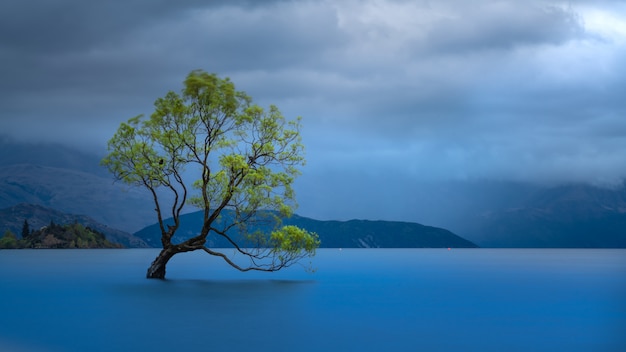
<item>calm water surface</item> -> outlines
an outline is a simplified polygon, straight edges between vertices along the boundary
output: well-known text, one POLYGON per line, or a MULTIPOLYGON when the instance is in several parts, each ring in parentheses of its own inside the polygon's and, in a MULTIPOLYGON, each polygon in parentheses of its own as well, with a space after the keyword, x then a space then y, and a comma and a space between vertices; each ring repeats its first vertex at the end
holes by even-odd
POLYGON ((145 270, 158 250, 0 250, 0 351, 418 351, 626 351, 626 250, 440 249, 381 249, 319 250, 312 263, 318 270, 311 275, 298 266, 276 273, 240 273, 204 253, 187 253, 175 257, 169 265, 167 281, 144 280, 145 270))

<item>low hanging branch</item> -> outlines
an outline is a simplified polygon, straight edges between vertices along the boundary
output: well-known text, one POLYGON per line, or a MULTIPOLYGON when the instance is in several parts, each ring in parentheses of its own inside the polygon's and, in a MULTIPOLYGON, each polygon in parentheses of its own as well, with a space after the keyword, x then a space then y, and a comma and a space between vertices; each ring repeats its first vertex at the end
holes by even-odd
POLYGON ((122 124, 109 142, 109 154, 101 161, 117 179, 125 183, 146 188, 152 195, 160 228, 163 248, 148 270, 147 278, 165 278, 167 262, 178 253, 199 250, 222 258, 230 265, 240 271, 275 271, 290 266, 305 257, 314 255, 319 243, 318 235, 293 226, 280 226, 281 218, 290 216, 296 205, 292 185, 304 161, 300 133, 300 118, 292 121, 286 120, 275 105, 266 110, 252 103, 252 99, 243 92, 237 91, 231 81, 203 71, 193 71, 187 76, 181 93, 170 92, 155 101, 155 109, 148 119, 138 115, 122 124), (180 225, 180 215, 187 204, 203 210, 204 218, 203 225, 195 236, 178 243, 171 242, 180 225), (208 236, 222 236, 235 247, 237 253, 248 259, 248 265, 238 264, 233 258, 206 245, 208 236), (273 224, 272 229, 265 234, 254 228, 256 223, 273 224), (172 204, 162 204, 162 192, 169 192, 174 200, 172 204), (170 209, 174 224, 165 224, 164 209, 170 209), (197 179, 191 182, 182 176, 197 172, 197 179))

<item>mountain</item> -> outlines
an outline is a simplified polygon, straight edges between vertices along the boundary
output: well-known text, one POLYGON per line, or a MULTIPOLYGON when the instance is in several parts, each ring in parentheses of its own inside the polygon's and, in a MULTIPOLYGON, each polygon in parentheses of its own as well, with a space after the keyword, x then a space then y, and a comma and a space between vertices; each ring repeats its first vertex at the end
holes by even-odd
MULTIPOLYGON (((357 220, 343 221, 321 221, 295 215, 290 218, 282 220, 284 225, 295 225, 318 234, 321 241, 322 248, 470 248, 478 247, 475 244, 460 237, 447 230, 408 222, 378 221, 357 220)), ((202 226, 203 213, 199 211, 181 216, 181 226, 178 230, 174 242, 180 242, 195 235, 202 226)), ((160 231, 157 223, 138 231, 134 235, 145 240, 149 245, 160 246, 160 231)), ((211 247, 232 247, 229 243, 219 236, 209 236, 207 245, 211 247)), ((229 213, 223 213, 224 221, 228 221, 229 213)), ((174 223, 169 218, 166 223, 174 223)))
POLYGON ((105 235, 107 240, 112 242, 121 244, 125 247, 133 247, 144 248, 149 246, 145 241, 130 234, 110 227, 102 224, 90 217, 83 215, 77 215, 69 214, 38 205, 28 204, 23 203, 8 208, 0 209, 0 235, 9 230, 18 236, 21 234, 25 219, 27 221, 31 230, 37 230, 48 225, 52 222, 58 224, 68 224, 77 223, 90 228, 105 235))
POLYGON ((496 210, 482 215, 478 225, 471 231, 479 237, 478 244, 485 247, 596 248, 626 248, 626 185, 615 188, 604 188, 583 184, 572 184, 543 189, 532 194, 523 203, 516 207, 496 210))
MULTIPOLYGON (((414 187, 406 192, 401 201, 405 206, 401 214, 381 213, 381 217, 399 217, 448 229, 482 247, 539 247, 626 248, 626 190, 625 186, 606 188, 580 184, 570 184, 551 187, 519 182, 475 180, 469 181, 415 183, 414 187)), ((18 143, 0 135, 0 209, 14 206, 21 203, 30 203, 72 214, 84 214, 103 224, 128 232, 135 232, 153 223, 156 219, 152 199, 144 189, 128 187, 120 183, 114 183, 111 175, 99 165, 100 156, 55 144, 36 144, 18 143)), ((355 228, 355 233, 367 233, 355 219, 353 222, 336 222, 332 226, 313 223, 306 224, 316 230, 318 225, 325 232, 332 233, 337 227, 355 228)), ((370 243, 364 236, 347 240, 348 244, 361 240, 368 246, 388 246, 383 242, 370 243)), ((335 218, 336 207, 328 206, 327 218, 335 218)), ((397 233, 402 233, 404 227, 395 224, 397 233)), ((342 236, 326 239, 326 244, 331 243, 342 236)), ((330 203, 333 195, 328 195, 322 202, 330 203)), ((371 228, 378 226, 374 221, 365 226, 371 228)), ((379 209, 368 207, 370 214, 379 209)), ((318 192, 325 191, 322 184, 318 192)))
POLYGON ((0 208, 22 203, 38 204, 47 207, 57 209, 64 212, 88 214, 103 223, 129 231, 134 231, 153 221, 154 215, 150 199, 147 194, 136 188, 125 189, 121 184, 114 183, 112 179, 74 170, 27 164, 19 164, 0 167, 0 208))
POLYGON ((0 137, 0 209, 23 203, 35 204, 73 214, 86 214, 100 222, 125 231, 134 232, 153 222, 155 218, 154 207, 150 195, 142 189, 129 187, 115 181, 107 170, 99 166, 101 157, 54 144, 32 144, 11 142, 0 137))
POLYGON ((473 243, 445 229, 408 222, 359 220, 339 221, 321 221, 295 215, 283 221, 285 225, 295 225, 313 232, 318 233, 322 242, 322 247, 335 248, 347 248, 351 247, 364 248, 471 248, 478 247, 473 243))

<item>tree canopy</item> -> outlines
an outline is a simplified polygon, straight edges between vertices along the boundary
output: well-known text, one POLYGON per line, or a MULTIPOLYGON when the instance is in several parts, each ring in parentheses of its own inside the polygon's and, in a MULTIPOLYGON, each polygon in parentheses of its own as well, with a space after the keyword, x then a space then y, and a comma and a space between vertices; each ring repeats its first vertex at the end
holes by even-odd
POLYGON ((231 80, 198 70, 190 73, 185 80, 181 94, 171 91, 155 101, 153 113, 146 119, 142 114, 122 123, 108 144, 109 152, 102 162, 116 178, 130 185, 146 188, 152 196, 160 229, 163 249, 148 270, 147 278, 164 278, 166 264, 172 256, 178 253, 199 250, 221 257, 238 270, 276 271, 314 254, 319 242, 317 235, 293 226, 280 227, 280 219, 291 215, 296 205, 293 184, 304 161, 300 132, 301 119, 287 120, 275 105, 265 109, 255 104, 246 93, 237 90, 231 80), (180 224, 180 215, 187 204, 203 210, 205 220, 196 235, 180 243, 173 243, 172 238, 180 224), (217 249, 206 246, 207 236, 224 236, 247 261, 242 264, 217 249), (272 223, 277 225, 271 232, 249 231, 250 224, 272 223), (224 209, 235 215, 228 217, 229 221, 221 221, 224 209), (171 217, 174 223, 165 223, 165 217, 171 217), (234 234, 244 234, 243 240, 234 234))
POLYGON ((20 246, 19 241, 14 233, 9 230, 6 230, 2 238, 0 238, 0 249, 7 249, 20 248, 20 246))

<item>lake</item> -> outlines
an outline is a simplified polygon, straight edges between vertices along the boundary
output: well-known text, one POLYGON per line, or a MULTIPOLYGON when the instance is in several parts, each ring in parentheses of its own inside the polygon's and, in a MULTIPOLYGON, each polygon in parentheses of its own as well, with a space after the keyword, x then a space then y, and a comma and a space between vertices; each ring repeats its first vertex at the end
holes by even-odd
POLYGON ((317 271, 309 274, 298 265, 276 273, 241 273, 205 253, 186 253, 174 257, 168 267, 168 281, 144 279, 146 269, 159 250, 154 249, 125 249, 121 250, 2 250, 0 257, 0 351, 382 351, 626 351, 626 250, 590 249, 321 249, 312 261, 317 271))

